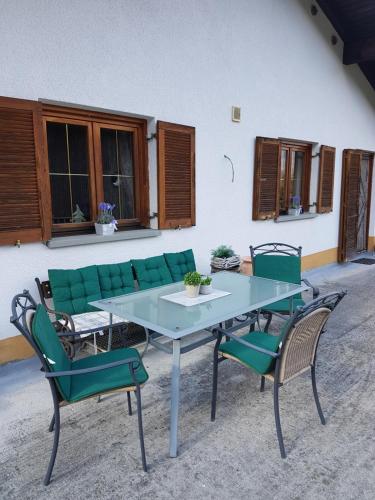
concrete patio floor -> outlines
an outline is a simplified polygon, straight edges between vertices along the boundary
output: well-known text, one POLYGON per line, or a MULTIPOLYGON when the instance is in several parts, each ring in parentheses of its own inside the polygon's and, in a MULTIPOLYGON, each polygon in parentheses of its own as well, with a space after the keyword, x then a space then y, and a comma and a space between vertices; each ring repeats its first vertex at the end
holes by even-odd
POLYGON ((375 312, 374 307, 375 267, 351 263, 343 266, 332 265, 308 273, 310 280, 321 287, 322 292, 346 288, 349 292, 329 321, 328 330, 321 340, 318 353, 317 380, 322 405, 327 421, 326 427, 321 425, 314 405, 309 374, 299 377, 281 389, 281 416, 288 459, 280 459, 273 418, 272 388, 268 382, 265 393, 259 393, 259 377, 235 363, 228 362, 220 364, 217 421, 211 424, 209 416, 212 373, 212 344, 183 356, 180 416, 180 455, 174 460, 168 457, 168 437, 170 357, 151 349, 144 361, 151 377, 143 391, 145 440, 149 469, 147 475, 141 468, 136 416, 127 416, 125 395, 110 396, 98 403, 93 399, 62 409, 62 425, 59 449, 51 484, 46 488, 42 484, 52 445, 52 435, 47 432, 52 410, 49 388, 35 359, 0 366, 0 498, 115 499, 151 498, 156 499, 272 499, 375 499, 375 434, 374 429, 375 395, 375 312))

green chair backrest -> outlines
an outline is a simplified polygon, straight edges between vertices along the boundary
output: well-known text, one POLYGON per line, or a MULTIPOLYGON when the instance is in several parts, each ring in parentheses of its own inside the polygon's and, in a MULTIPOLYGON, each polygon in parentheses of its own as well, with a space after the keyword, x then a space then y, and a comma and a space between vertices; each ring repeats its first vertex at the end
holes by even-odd
POLYGON ((98 310, 88 304, 91 301, 100 300, 102 297, 97 269, 97 266, 93 265, 75 270, 70 270, 52 269, 48 271, 54 304, 54 309, 57 311, 65 312, 71 315, 95 311, 98 310))
POLYGON ((143 290, 167 284, 173 283, 173 280, 163 255, 142 259, 131 260, 132 265, 133 265, 140 290, 143 290))
POLYGON ((184 251, 176 253, 164 253, 164 257, 174 282, 182 281, 185 274, 189 272, 196 271, 196 266, 194 256, 192 249, 189 249, 184 251))
POLYGON ((297 256, 292 256, 265 254, 259 254, 254 257, 253 268, 253 272, 254 276, 282 281, 291 283, 300 284, 301 282, 301 259, 297 256))
MULTIPOLYGON (((39 304, 36 309, 32 324, 32 334, 36 343, 43 355, 51 371, 67 371, 71 370, 71 363, 64 350, 53 326, 51 322, 44 306, 39 304)), ((65 376, 63 377, 56 377, 56 383, 64 399, 68 399, 70 394, 71 382, 71 376, 65 376)))
POLYGON ((102 298, 107 298, 131 293, 135 291, 135 286, 132 268, 130 261, 117 264, 110 264, 98 265, 97 269, 102 298))

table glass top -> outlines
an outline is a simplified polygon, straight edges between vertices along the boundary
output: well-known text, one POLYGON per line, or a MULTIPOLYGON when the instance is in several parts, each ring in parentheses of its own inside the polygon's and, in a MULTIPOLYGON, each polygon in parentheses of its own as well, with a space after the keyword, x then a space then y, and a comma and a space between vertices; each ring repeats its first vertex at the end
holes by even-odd
POLYGON ((90 303, 98 308, 109 312, 174 339, 180 338, 250 311, 264 307, 278 300, 290 297, 307 289, 306 285, 299 285, 223 271, 212 275, 212 284, 213 288, 229 292, 231 294, 197 305, 188 307, 165 300, 161 297, 184 289, 184 284, 180 282, 133 293, 112 298, 99 300, 90 303))

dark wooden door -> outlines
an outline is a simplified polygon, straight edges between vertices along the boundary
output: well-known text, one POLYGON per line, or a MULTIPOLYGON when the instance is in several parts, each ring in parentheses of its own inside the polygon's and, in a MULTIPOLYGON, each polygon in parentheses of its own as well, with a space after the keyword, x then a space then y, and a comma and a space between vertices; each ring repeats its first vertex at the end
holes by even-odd
POLYGON ((344 150, 343 157, 340 227, 338 261, 343 262, 353 259, 359 252, 367 250, 368 241, 369 219, 369 215, 371 196, 372 161, 367 153, 360 151, 348 150, 344 150))

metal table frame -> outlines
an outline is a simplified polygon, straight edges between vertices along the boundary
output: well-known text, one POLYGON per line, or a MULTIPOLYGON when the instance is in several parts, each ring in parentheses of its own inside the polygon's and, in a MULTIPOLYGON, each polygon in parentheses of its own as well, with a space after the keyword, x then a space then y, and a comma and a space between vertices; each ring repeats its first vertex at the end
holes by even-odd
MULTIPOLYGON (((290 298, 291 301, 293 296, 308 289, 307 285, 299 285, 283 283, 285 285, 289 285, 293 287, 291 291, 270 297, 268 301, 264 301, 259 306, 249 310, 249 304, 241 310, 237 308, 235 310, 226 312, 221 319, 213 324, 203 326, 197 329, 187 328, 185 332, 169 331, 161 325, 156 324, 152 324, 147 320, 128 313, 123 312, 127 319, 141 325, 149 331, 149 342, 156 348, 168 354, 172 355, 171 385, 170 442, 169 451, 171 457, 177 457, 178 453, 178 421, 180 390, 180 366, 181 354, 189 352, 210 342, 216 339, 214 329, 217 324, 224 323, 226 328, 230 327, 233 319, 240 315, 247 314, 251 311, 256 314, 251 314, 243 323, 244 327, 252 324, 257 321, 259 310, 281 299, 290 298), (189 336, 202 331, 207 333, 208 335, 201 339, 181 347, 181 340, 189 336), (166 336, 172 340, 172 347, 159 342, 157 338, 162 336, 166 336)), ((113 300, 107 299, 92 302, 91 305, 113 313, 113 306, 120 297, 114 297, 113 300)), ((151 289, 124 296, 129 301, 129 295, 146 294, 156 289, 151 289)), ((165 285, 158 288, 162 291, 163 289, 170 290, 171 285, 165 285)), ((244 276, 223 271, 227 274, 230 274, 235 277, 244 276)), ((117 309, 116 314, 121 317, 121 312, 117 309)), ((257 278, 257 280, 265 280, 262 278, 257 278)))

